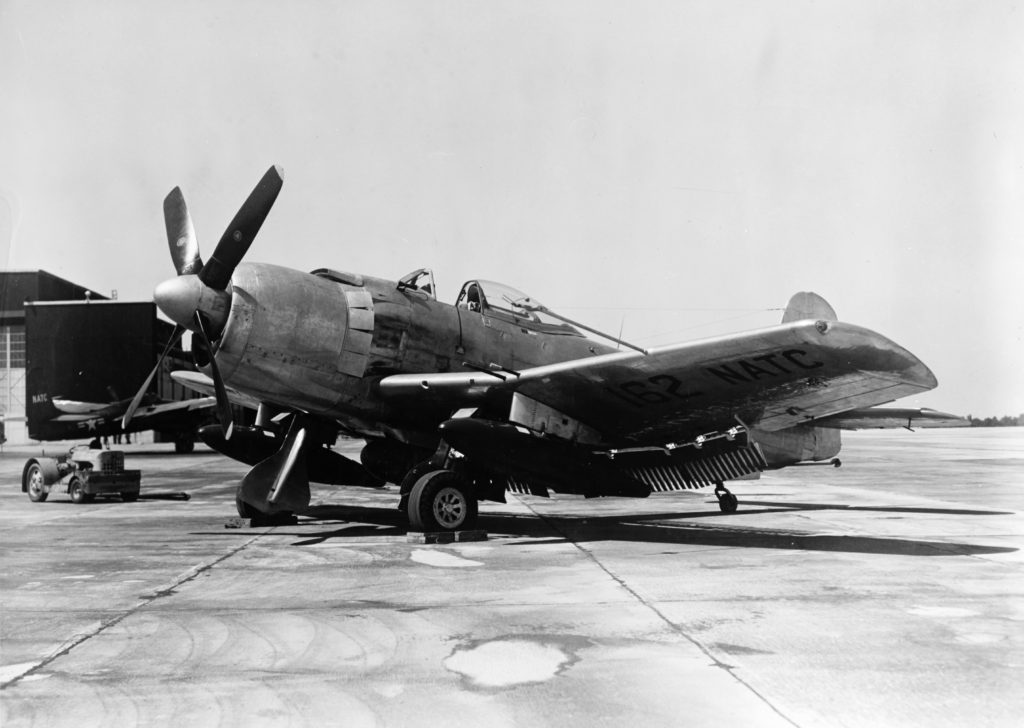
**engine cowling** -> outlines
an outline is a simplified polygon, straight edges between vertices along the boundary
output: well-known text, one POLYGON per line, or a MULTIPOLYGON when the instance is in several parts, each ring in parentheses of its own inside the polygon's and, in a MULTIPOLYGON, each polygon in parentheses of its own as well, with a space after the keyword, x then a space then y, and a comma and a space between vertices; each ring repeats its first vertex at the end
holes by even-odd
POLYGON ((238 266, 232 279, 232 303, 222 335, 216 346, 216 358, 225 382, 260 400, 288 408, 329 415, 335 413, 346 400, 351 400, 363 386, 361 379, 368 362, 373 335, 373 307, 371 295, 364 289, 340 284, 322 277, 268 264, 243 264, 238 266))

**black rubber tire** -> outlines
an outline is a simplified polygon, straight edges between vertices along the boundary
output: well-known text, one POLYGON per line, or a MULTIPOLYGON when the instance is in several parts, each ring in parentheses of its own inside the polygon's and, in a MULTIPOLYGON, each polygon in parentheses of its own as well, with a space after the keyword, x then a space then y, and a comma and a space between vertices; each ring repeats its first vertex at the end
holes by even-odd
POLYGON ((84 491, 84 486, 80 478, 73 476, 68 484, 68 493, 73 503, 78 504, 84 504, 94 499, 84 491))
POLYGON ((400 493, 407 496, 412 490, 418 480, 429 473, 440 469, 435 466, 431 465, 429 461, 423 461, 413 466, 403 477, 400 484, 400 493))
POLYGON ((398 506, 399 512, 408 513, 408 507, 409 499, 412 489, 420 478, 428 473, 439 469, 428 461, 423 461, 413 466, 404 476, 401 480, 400 487, 400 498, 398 506))
POLYGON ((32 502, 42 502, 47 500, 48 496, 48 491, 46 491, 41 467, 37 462, 32 462, 26 467, 23 477, 23 486, 32 502))
POLYGON ((176 454, 188 454, 193 452, 195 447, 194 439, 190 436, 183 436, 175 439, 174 445, 176 454))
POLYGON ((247 502, 243 500, 239 494, 236 494, 236 509, 240 517, 249 519, 262 517, 264 514, 256 508, 247 502))
POLYGON ((429 532, 449 532, 472 529, 476 523, 478 512, 478 503, 471 491, 468 483, 456 473, 449 470, 436 470, 427 473, 418 479, 410 492, 408 504, 408 514, 411 528, 416 531, 429 532))
POLYGON ((719 505, 720 509, 723 513, 730 514, 735 513, 738 508, 738 498, 730 492, 719 494, 719 505))

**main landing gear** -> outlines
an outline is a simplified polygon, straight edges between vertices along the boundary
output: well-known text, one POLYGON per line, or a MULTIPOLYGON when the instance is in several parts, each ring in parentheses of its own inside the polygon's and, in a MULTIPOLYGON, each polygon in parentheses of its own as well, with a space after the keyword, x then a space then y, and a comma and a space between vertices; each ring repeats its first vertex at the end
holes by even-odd
POLYGON ((405 508, 411 528, 416 531, 428 532, 468 530, 474 528, 478 513, 478 502, 470 482, 456 471, 421 464, 413 468, 406 477, 403 485, 409 487, 405 508))
POLYGON ((728 490, 724 485, 722 481, 715 482, 715 494, 718 500, 720 509, 723 513, 730 514, 736 512, 738 507, 738 498, 728 490))

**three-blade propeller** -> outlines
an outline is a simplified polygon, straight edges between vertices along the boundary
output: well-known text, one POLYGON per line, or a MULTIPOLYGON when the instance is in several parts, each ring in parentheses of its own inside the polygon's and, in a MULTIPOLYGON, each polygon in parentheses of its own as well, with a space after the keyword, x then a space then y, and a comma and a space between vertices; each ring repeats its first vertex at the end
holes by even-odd
POLYGON ((163 285, 166 299, 172 303, 173 313, 165 310, 177 324, 155 366, 130 404, 122 419, 122 428, 127 428, 168 353, 188 328, 201 336, 201 344, 209 355, 209 364, 216 394, 218 419, 225 436, 229 439, 233 426, 231 406, 214 354, 213 342, 220 333, 219 327, 212 327, 208 316, 199 309, 206 293, 216 292, 213 297, 230 297, 230 292, 226 293, 235 269, 245 255, 263 224, 283 185, 282 169, 273 165, 264 175, 245 201, 220 239, 210 259, 204 265, 191 218, 180 188, 175 187, 164 200, 164 216, 171 258, 178 276, 196 276, 192 279, 173 281, 163 285))

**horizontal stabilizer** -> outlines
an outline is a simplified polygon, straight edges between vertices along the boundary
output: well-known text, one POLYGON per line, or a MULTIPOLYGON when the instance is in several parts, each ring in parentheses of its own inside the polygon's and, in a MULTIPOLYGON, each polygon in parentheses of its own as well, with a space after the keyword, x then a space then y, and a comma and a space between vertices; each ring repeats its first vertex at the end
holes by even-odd
POLYGON ((814 420, 813 424, 820 427, 856 430, 863 429, 965 427, 970 425, 968 420, 958 416, 926 408, 922 409, 879 407, 870 407, 850 411, 814 420))

